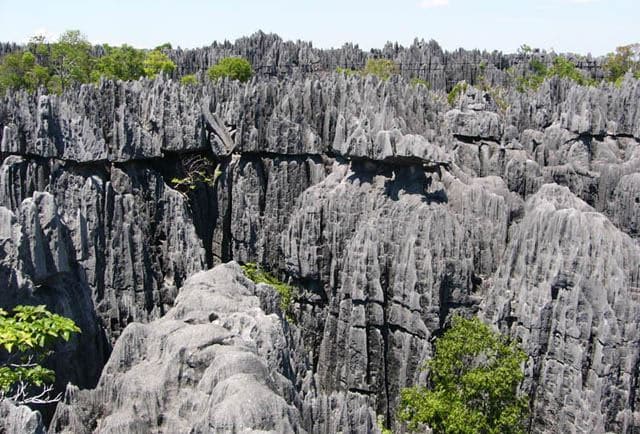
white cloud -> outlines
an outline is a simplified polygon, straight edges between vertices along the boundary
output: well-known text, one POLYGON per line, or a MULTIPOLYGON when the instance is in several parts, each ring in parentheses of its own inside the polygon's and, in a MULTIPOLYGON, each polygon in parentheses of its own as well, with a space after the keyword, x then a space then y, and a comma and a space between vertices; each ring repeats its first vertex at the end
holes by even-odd
POLYGON ((430 8, 445 7, 449 5, 449 0, 423 0, 417 5, 421 8, 430 8))

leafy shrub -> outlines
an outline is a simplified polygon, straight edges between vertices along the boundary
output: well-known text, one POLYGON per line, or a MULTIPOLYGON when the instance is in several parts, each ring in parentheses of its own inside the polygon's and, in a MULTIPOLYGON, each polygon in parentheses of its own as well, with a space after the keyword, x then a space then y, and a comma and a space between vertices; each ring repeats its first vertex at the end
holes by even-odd
POLYGON ((85 83, 90 82, 94 59, 91 55, 91 45, 84 34, 77 30, 66 30, 59 38, 57 42, 51 45, 50 56, 48 60, 48 65, 51 75, 57 77, 63 90, 74 83, 85 83))
POLYGON ((120 47, 113 47, 106 44, 104 46, 105 51, 105 55, 97 59, 95 68, 92 72, 92 81, 97 81, 102 77, 109 79, 126 81, 135 80, 146 75, 144 67, 145 56, 143 51, 125 44, 120 47))
POLYGON ((388 59, 368 59, 368 60, 362 72, 366 75, 372 75, 376 76, 382 80, 388 80, 391 76, 399 73, 399 68, 397 64, 392 60, 388 59))
POLYGON ((640 78, 640 43, 633 44, 617 47, 615 53, 609 53, 603 66, 606 75, 605 78, 609 81, 619 85, 627 72, 631 71, 635 78, 640 78))
POLYGON ((561 56, 559 56, 554 59, 552 67, 547 71, 547 76, 551 77, 556 76, 560 78, 571 80, 581 85, 589 85, 593 82, 586 77, 585 77, 581 71, 571 61, 561 56))
POLYGON ((180 82, 182 85, 189 86, 196 85, 198 82, 197 78, 195 74, 189 74, 182 77, 181 76, 180 82))
POLYGON ((361 71, 357 70, 351 68, 337 67, 335 71, 339 74, 343 74, 347 76, 350 76, 357 75, 361 74, 361 71))
POLYGON ((238 57, 228 57, 222 59, 215 65, 208 69, 207 73, 210 79, 214 81, 225 77, 242 82, 246 82, 254 74, 250 63, 246 59, 238 57))
POLYGON ((50 394, 52 387, 47 385, 55 380, 55 372, 40 365, 44 358, 50 354, 52 346, 60 340, 68 341, 73 333, 77 333, 81 331, 71 319, 49 312, 43 304, 39 306, 18 306, 10 313, 0 308, 0 344, 9 355, 8 360, 0 366, 0 399, 8 398, 20 404, 33 403, 43 403, 57 401, 59 397, 51 398, 50 394), (30 391, 34 388, 43 388, 36 394, 31 396, 30 391))
POLYGON ((170 74, 174 71, 176 66, 174 62, 170 60, 167 54, 159 50, 151 50, 146 56, 143 62, 143 68, 146 76, 153 78, 159 73, 170 74))
POLYGON ((289 319, 291 319, 288 314, 292 304, 297 295, 297 291, 293 286, 279 280, 279 279, 268 272, 262 269, 256 263, 248 263, 241 266, 247 277, 256 283, 264 283, 274 287, 280 296, 280 309, 286 314, 289 319))
POLYGON ((182 169, 186 176, 181 178, 176 177, 172 178, 170 182, 173 188, 184 193, 197 189, 199 184, 204 184, 210 186, 214 186, 215 182, 222 172, 219 167, 215 162, 204 156, 200 155, 184 156, 181 162, 182 169))
POLYGON ((522 366, 527 358, 524 352, 514 343, 494 332, 477 318, 466 319, 455 315, 452 320, 452 326, 437 340, 434 357, 425 364, 429 372, 429 387, 416 386, 402 389, 398 417, 411 430, 417 430, 426 424, 436 433, 524 433, 528 408, 528 398, 518 393, 518 388, 524 377, 522 366))
POLYGON ((456 84, 448 94, 447 98, 449 105, 453 106, 458 99, 467 92, 468 85, 466 81, 462 80, 456 84))
POLYGON ((423 86, 427 88, 428 89, 430 89, 431 85, 430 84, 427 80, 416 77, 415 77, 410 80, 410 84, 415 87, 419 86, 423 86))
POLYGON ((44 85, 48 82, 49 76, 48 71, 35 63, 35 56, 29 51, 23 53, 21 52, 11 53, 4 56, 0 65, 0 91, 3 92, 7 89, 18 89, 23 88, 32 91, 36 90, 39 85, 44 85))

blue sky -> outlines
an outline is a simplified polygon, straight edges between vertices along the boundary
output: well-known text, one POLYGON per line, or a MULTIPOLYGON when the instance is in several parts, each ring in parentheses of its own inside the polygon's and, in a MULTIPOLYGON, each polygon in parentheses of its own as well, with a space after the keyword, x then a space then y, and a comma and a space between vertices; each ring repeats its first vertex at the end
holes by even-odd
POLYGON ((117 44, 127 43, 139 47, 152 47, 168 41, 174 45, 186 48, 208 45, 213 41, 232 40, 259 30, 278 33, 282 38, 309 40, 318 48, 339 47, 346 42, 356 42, 363 48, 381 47, 388 40, 407 45, 415 38, 436 39, 445 49, 476 48, 513 52, 522 44, 563 52, 590 53, 600 55, 613 50, 616 46, 640 41, 640 0, 364 0, 185 0, 177 1, 155 0, 45 0, 41 1, 17 0, 0 0, 0 41, 24 42, 35 33, 43 33, 53 38, 66 29, 80 29, 91 42, 117 44))

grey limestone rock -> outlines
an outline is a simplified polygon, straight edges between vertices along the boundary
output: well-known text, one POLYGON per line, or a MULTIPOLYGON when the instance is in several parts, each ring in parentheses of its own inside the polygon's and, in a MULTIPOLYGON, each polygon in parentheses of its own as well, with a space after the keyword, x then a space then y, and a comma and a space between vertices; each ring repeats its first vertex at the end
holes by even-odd
POLYGON ((45 434, 46 430, 40 413, 32 410, 26 406, 17 406, 13 403, 7 400, 0 400, 0 432, 7 434, 45 434))
MULTIPOLYGON (((433 341, 454 313, 477 314, 519 339, 530 356, 524 390, 533 397, 532 432, 637 431, 638 323, 638 173, 640 169, 640 82, 628 76, 620 87, 605 84, 588 88, 554 77, 528 93, 487 87, 505 82, 505 67, 523 68, 528 56, 464 51, 446 53, 434 42, 415 41, 408 49, 391 44, 369 54, 352 45, 325 51, 260 33, 251 37, 200 49, 171 51, 181 74, 208 67, 224 55, 241 54, 252 61, 259 74, 247 83, 224 80, 183 87, 173 78, 82 85, 58 95, 9 91, 0 103, 0 306, 42 302, 82 324, 83 334, 62 349, 58 389, 72 381, 52 427, 58 431, 143 432, 148 429, 205 432, 209 427, 326 433, 375 431, 377 414, 393 424, 400 388, 426 381, 420 366, 433 353, 433 341), (203 274, 202 269, 231 261, 256 262, 296 287, 298 295, 285 316, 272 289, 245 280, 236 265, 219 266, 203 274), (337 73, 335 67, 360 67, 370 57, 392 58, 403 64, 402 75, 388 80, 337 73), (471 85, 451 108, 443 91, 463 78, 471 85), (202 179, 188 186, 189 160, 196 158, 210 165, 202 179), (471 61, 486 61, 481 89, 478 68, 463 66, 471 61), (414 75, 428 79, 434 90, 407 82, 414 75), (256 397, 246 414, 236 408, 251 393, 256 397), (113 353, 96 384, 112 343, 113 353)), ((598 75, 598 60, 577 60, 598 75)), ((543 61, 552 61, 551 53, 533 53, 543 61)))
POLYGON ((492 286, 483 302, 483 315, 519 338, 530 357, 526 365, 527 379, 523 388, 533 397, 533 432, 634 432, 638 419, 636 397, 637 366, 640 354, 637 344, 639 329, 637 322, 640 300, 638 293, 640 250, 634 241, 615 227, 610 221, 571 193, 566 187, 546 184, 527 201, 524 217, 513 229, 513 234, 505 252, 507 258, 498 269, 492 286), (611 408, 613 402, 624 404, 611 408))
POLYGON ((149 431, 179 433, 238 432, 303 432, 299 411, 292 403, 295 393, 291 379, 286 377, 287 345, 282 320, 275 314, 267 315, 260 307, 254 284, 244 277, 238 265, 231 263, 195 275, 186 281, 172 309, 162 318, 146 324, 130 323, 117 342, 95 390, 78 391, 71 385, 52 422, 50 432, 145 433, 149 431))

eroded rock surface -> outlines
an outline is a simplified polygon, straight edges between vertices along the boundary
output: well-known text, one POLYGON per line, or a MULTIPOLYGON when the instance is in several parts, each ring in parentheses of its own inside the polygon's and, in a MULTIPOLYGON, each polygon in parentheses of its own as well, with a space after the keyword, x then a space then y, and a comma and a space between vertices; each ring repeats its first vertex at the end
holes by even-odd
POLYGON ((69 385, 64 402, 60 404, 51 427, 50 432, 141 433, 151 432, 192 433, 229 432, 302 432, 299 410, 292 404, 296 396, 293 381, 285 376, 288 372, 288 349, 283 320, 274 314, 267 315, 261 308, 255 285, 245 277, 236 262, 196 274, 186 281, 172 309, 162 318, 146 324, 132 323, 125 330, 115 346, 95 390, 81 391, 69 385))
MULTIPOLYGON (((82 325, 83 333, 66 346, 59 387, 72 382, 55 418, 55 430, 143 433, 146 426, 168 433, 182 425, 205 432, 210 423, 258 430, 312 432, 372 432, 377 414, 393 423, 400 388, 426 380, 420 366, 433 353, 433 342, 453 313, 477 314, 520 340, 529 356, 523 389, 533 397, 531 432, 635 432, 640 429, 637 392, 640 340, 638 336, 640 113, 640 81, 627 77, 620 87, 605 84, 588 88, 558 79, 547 80, 536 92, 482 91, 470 86, 450 106, 445 95, 396 77, 387 81, 311 70, 282 77, 259 76, 244 85, 230 80, 184 87, 169 78, 82 86, 60 95, 8 93, 0 105, 0 279, 0 306, 43 302, 82 325), (206 269, 232 260, 258 263, 296 286, 298 293, 287 321, 270 289, 252 286, 233 264, 206 269), (259 407, 243 415, 235 408, 253 390, 259 407), (204 176, 191 184, 183 182, 193 173, 192 161, 200 161, 204 176), (103 365, 114 343, 113 352, 95 389, 103 365)), ((289 59, 324 63, 364 61, 361 51, 349 46, 331 53, 258 35, 231 46, 219 45, 199 51, 174 52, 183 71, 207 65, 222 54, 240 51, 252 59, 272 59, 278 67, 289 59)), ((427 60, 440 56, 437 47, 427 44, 409 52, 385 46, 386 57, 427 60)), ((447 80, 471 74, 453 69, 431 74, 435 89, 445 89, 447 80)), ((487 75, 499 84, 501 75, 489 65, 487 75)))

